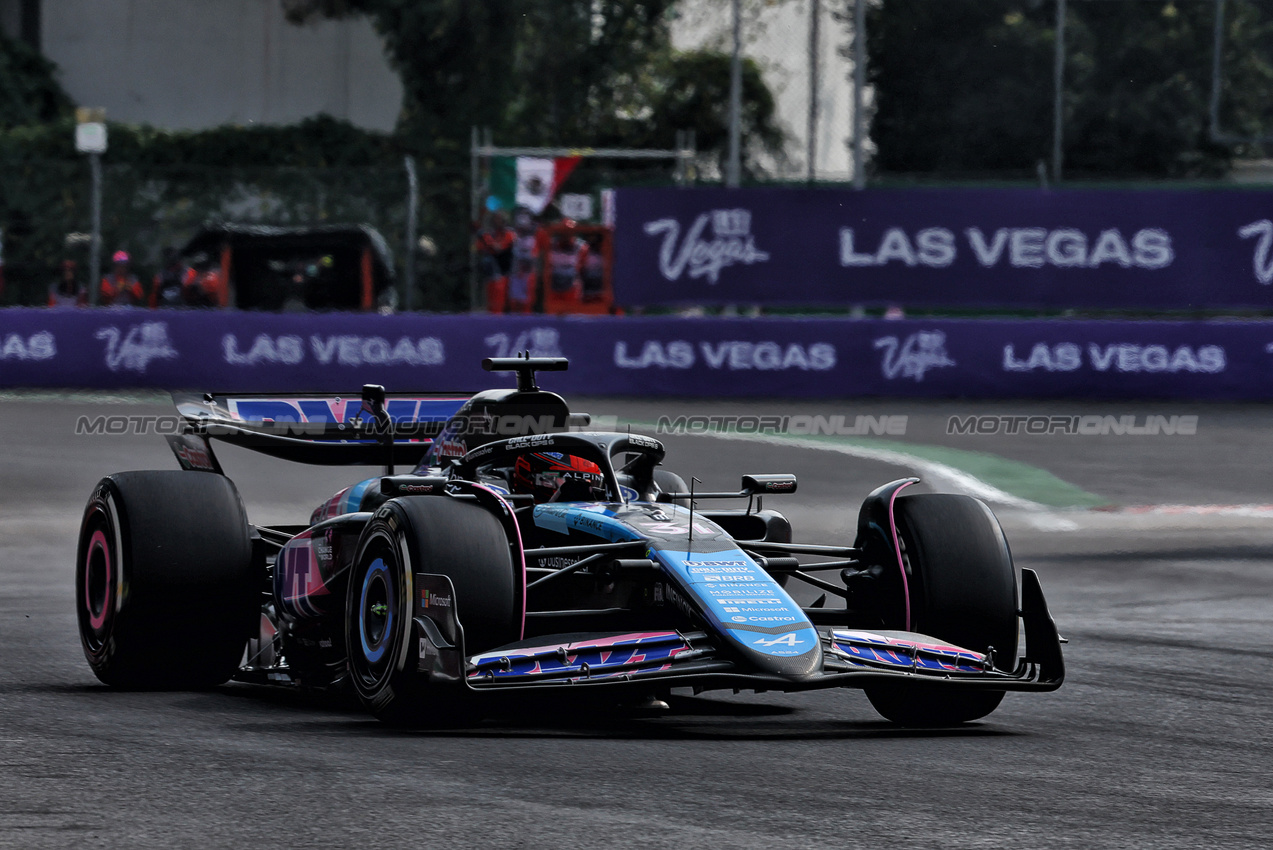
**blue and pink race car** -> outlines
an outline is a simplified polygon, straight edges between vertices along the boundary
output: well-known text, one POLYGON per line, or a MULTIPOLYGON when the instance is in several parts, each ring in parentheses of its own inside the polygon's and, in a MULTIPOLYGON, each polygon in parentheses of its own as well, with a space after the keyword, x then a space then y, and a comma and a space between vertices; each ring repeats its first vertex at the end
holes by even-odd
POLYGON ((477 718, 497 694, 592 695, 618 704, 654 704, 675 688, 799 691, 838 687, 862 688, 883 717, 906 726, 944 726, 976 720, 994 711, 1007 691, 1055 691, 1065 678, 1061 642, 1034 571, 1016 569, 997 520, 983 502, 955 494, 905 495, 914 478, 888 483, 866 496, 852 545, 795 543, 789 521, 763 502, 797 490, 794 475, 744 474, 737 492, 691 492, 681 477, 664 468, 664 445, 641 434, 596 431, 559 396, 537 387, 536 372, 566 369, 566 360, 527 357, 485 360, 486 370, 516 372, 518 386, 465 396, 391 395, 370 384, 358 398, 174 395, 185 432, 167 437, 183 470, 117 473, 99 482, 85 510, 77 559, 77 609, 83 648, 94 673, 106 684, 134 688, 209 687, 231 680, 307 688, 352 688, 369 711, 394 724, 449 724, 477 718), (383 471, 328 498, 303 525, 254 526, 213 452, 212 439, 246 446, 273 456, 307 463, 385 466, 383 471), (789 591, 810 586, 819 598, 804 606, 789 591))

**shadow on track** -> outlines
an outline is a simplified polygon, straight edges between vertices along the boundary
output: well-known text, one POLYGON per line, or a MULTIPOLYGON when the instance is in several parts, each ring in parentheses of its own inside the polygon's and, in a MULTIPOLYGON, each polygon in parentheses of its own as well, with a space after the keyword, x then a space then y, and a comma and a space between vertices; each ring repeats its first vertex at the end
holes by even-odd
POLYGON ((987 737, 1017 736, 1023 733, 977 724, 941 729, 904 729, 881 720, 802 720, 799 707, 674 695, 667 698, 668 709, 650 709, 577 696, 572 698, 525 697, 491 702, 467 718, 466 722, 419 728, 394 728, 369 717, 350 694, 312 694, 255 686, 233 686, 220 688, 217 694, 291 715, 287 721, 276 715, 240 725, 245 729, 285 731, 288 726, 303 734, 342 734, 375 738, 529 739, 544 738, 573 739, 744 741, 788 741, 913 738, 987 737))

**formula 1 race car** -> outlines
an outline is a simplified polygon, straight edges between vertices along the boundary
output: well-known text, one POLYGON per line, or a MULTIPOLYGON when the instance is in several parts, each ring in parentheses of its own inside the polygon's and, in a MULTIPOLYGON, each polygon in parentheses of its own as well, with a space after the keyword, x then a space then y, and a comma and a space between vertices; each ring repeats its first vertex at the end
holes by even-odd
POLYGON ((83 649, 96 676, 109 685, 133 688, 209 687, 229 680, 319 689, 351 687, 369 710, 391 724, 449 723, 479 715, 490 694, 599 694, 618 703, 658 700, 675 688, 800 691, 834 687, 861 687, 883 717, 909 727, 959 724, 989 715, 1008 691, 1054 691, 1065 678, 1060 640, 1034 571, 1015 568, 999 524, 985 503, 959 494, 902 495, 914 477, 888 483, 865 497, 853 545, 794 543, 790 523, 762 500, 797 490, 794 475, 745 474, 737 492, 691 492, 681 477, 663 469, 663 444, 645 435, 588 430, 589 416, 571 413, 562 397, 537 387, 536 371, 565 370, 565 359, 525 357, 484 360, 487 371, 515 371, 518 387, 462 396, 390 395, 372 384, 357 398, 174 395, 184 432, 167 437, 183 470, 126 472, 103 478, 84 513, 77 558, 77 611, 83 649), (213 438, 298 462, 385 465, 385 472, 332 495, 302 526, 254 526, 211 448, 213 438), (796 580, 823 594, 804 608, 784 588, 796 580), (1017 653, 1022 624, 1026 651, 1017 653))

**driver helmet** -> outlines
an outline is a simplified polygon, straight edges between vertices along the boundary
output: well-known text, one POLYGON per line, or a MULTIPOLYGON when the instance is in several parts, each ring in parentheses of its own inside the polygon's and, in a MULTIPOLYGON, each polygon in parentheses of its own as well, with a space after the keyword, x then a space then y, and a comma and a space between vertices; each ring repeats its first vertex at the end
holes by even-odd
POLYGON ((521 455, 517 458, 513 475, 513 492, 533 495, 536 503, 557 500, 582 501, 605 498, 604 480, 600 468, 596 463, 571 455, 555 452, 534 452, 521 455))

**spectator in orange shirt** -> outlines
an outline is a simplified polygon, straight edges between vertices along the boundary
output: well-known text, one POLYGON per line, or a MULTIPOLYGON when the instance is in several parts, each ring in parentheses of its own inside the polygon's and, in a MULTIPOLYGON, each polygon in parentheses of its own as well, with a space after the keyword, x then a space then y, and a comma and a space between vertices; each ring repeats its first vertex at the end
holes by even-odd
POLYGON ((513 261, 513 248, 517 238, 517 233, 507 225, 504 213, 496 211, 492 214, 489 227, 483 230, 477 238, 477 250, 482 256, 482 267, 487 289, 487 311, 493 313, 505 313, 508 285, 508 279, 513 261))
POLYGON ((142 286, 136 276, 130 272, 130 256, 126 251, 120 250, 112 255, 113 270, 101 279, 100 301, 103 306, 142 306, 145 297, 142 286))

